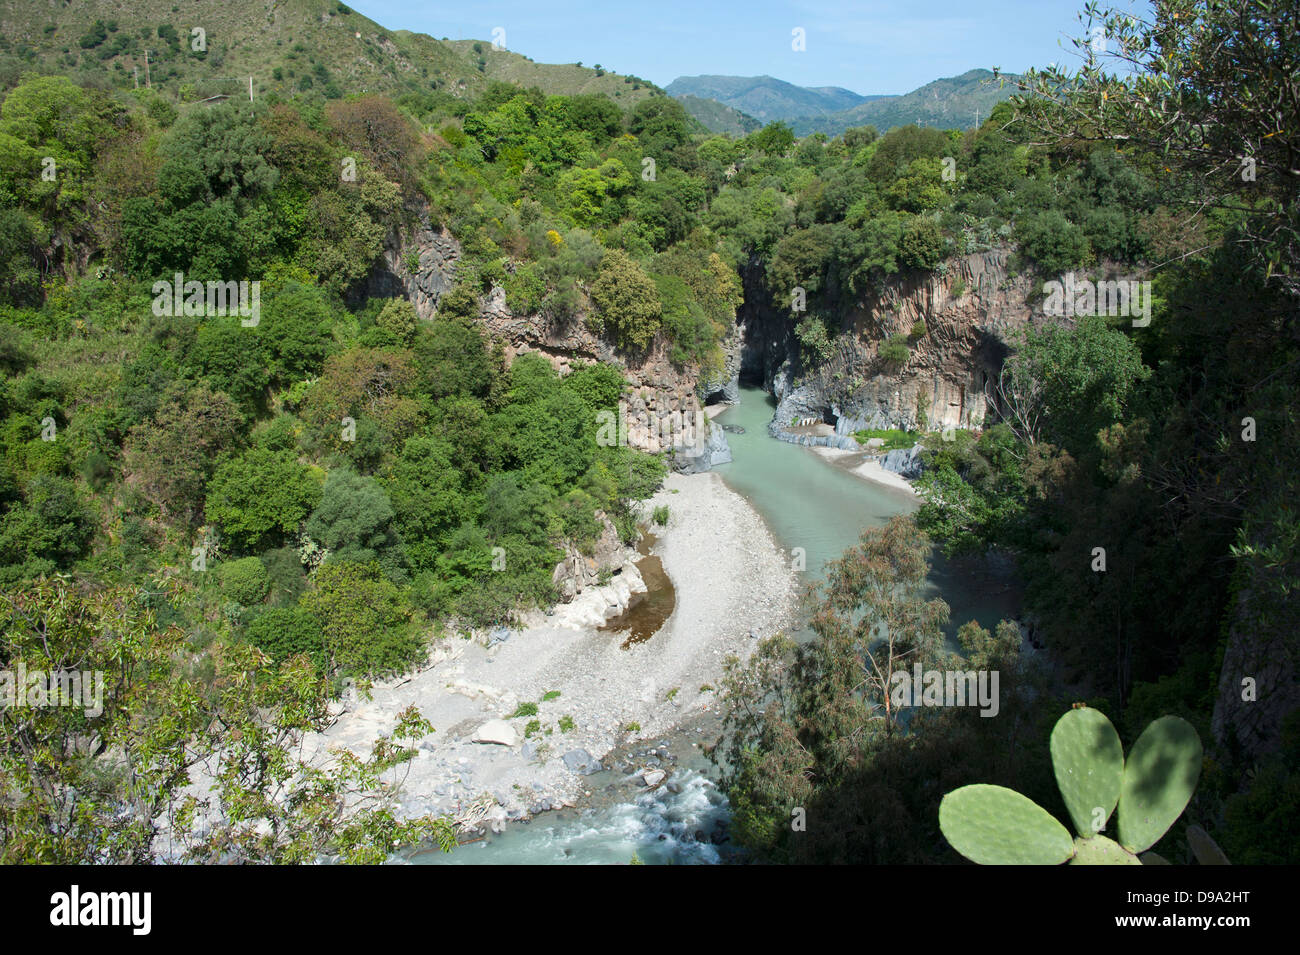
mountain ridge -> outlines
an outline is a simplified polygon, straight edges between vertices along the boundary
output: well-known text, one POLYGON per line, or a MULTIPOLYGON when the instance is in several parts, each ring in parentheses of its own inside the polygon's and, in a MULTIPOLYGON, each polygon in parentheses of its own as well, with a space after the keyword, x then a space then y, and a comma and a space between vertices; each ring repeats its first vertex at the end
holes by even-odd
MULTIPOLYGON (((976 68, 956 76, 940 78, 902 95, 864 95, 839 87, 800 87, 766 75, 751 77, 716 75, 677 77, 664 90, 677 99, 711 100, 763 122, 781 121, 790 125, 798 136, 819 132, 834 136, 853 126, 875 125, 882 133, 893 127, 914 123, 945 128, 971 128, 977 125, 977 115, 987 116, 995 104, 1012 94, 1014 76, 1005 75, 1006 82, 995 85, 992 71, 976 68)), ((705 108, 696 104, 694 115, 707 125, 705 108)), ((710 126, 717 133, 730 131, 710 126)))
POLYGON ((800 116, 826 115, 856 106, 873 99, 840 87, 802 87, 770 76, 742 77, 711 74, 677 77, 664 89, 669 95, 679 98, 686 95, 715 100, 765 123, 800 116))

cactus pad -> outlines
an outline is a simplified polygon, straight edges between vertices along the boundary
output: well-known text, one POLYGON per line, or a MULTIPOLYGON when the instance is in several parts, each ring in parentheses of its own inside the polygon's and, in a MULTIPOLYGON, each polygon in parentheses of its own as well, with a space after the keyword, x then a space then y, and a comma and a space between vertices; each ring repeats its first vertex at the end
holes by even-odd
POLYGON ((947 840, 961 855, 979 864, 1061 864, 1073 854, 1072 837, 1066 828, 1035 802, 1012 790, 997 785, 977 784, 963 787, 949 793, 943 798, 939 810, 940 827, 947 840))
POLYGON ((1227 865, 1231 864, 1222 850, 1203 828, 1194 824, 1188 826, 1186 830, 1187 840, 1191 849, 1199 864, 1204 865, 1227 865))
POLYGON ((1074 843, 1074 855, 1070 862, 1077 865, 1141 865, 1142 863, 1137 857, 1112 840, 1104 836, 1096 835, 1088 838, 1075 838, 1074 843))
POLYGON ((1175 716, 1166 716, 1153 721, 1134 744, 1125 765, 1118 811, 1118 833, 1121 844, 1135 853, 1146 850, 1162 837, 1182 812, 1194 793, 1201 769, 1202 747, 1196 731, 1187 721, 1175 716))
POLYGON ((1124 760, 1121 742, 1111 722, 1098 709, 1080 708, 1067 711, 1056 724, 1051 734, 1050 750, 1057 783, 1077 833, 1086 837, 1103 830, 1119 799, 1124 773, 1124 760))

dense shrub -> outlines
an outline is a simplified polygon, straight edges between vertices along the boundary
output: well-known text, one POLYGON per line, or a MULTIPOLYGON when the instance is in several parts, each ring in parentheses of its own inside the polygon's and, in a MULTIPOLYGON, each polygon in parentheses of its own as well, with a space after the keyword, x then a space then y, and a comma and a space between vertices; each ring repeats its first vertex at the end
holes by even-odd
POLYGON ((412 624, 412 610, 400 589, 384 577, 377 564, 333 561, 318 569, 311 589, 302 596, 301 607, 314 618, 319 628, 328 668, 344 676, 381 676, 404 671, 420 660, 425 642, 412 624))
POLYGON ((322 630, 315 617, 305 610, 295 607, 270 608, 254 618, 248 625, 245 632, 246 638, 265 652, 277 663, 298 654, 307 654, 319 670, 325 671, 328 666, 322 630))
POLYGON ((231 599, 244 606, 252 606, 264 601, 270 590, 270 580, 262 561, 255 557, 245 557, 238 560, 223 562, 218 569, 222 590, 231 599))

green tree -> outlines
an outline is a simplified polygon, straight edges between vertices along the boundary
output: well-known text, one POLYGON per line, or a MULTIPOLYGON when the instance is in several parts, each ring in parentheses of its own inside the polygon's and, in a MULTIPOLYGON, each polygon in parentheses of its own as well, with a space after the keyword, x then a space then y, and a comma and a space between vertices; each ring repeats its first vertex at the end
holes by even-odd
POLYGON ((1026 444, 1043 438, 1076 454, 1094 448, 1100 431, 1120 421, 1136 386, 1151 376, 1135 343, 1127 335, 1109 327, 1102 316, 1081 317, 1073 327, 1058 323, 1026 329, 1022 345, 1005 364, 1000 392, 1009 412, 1009 424, 1026 444))
POLYGON ((946 203, 947 197, 942 178, 942 165, 939 159, 934 157, 921 157, 910 162, 902 176, 894 181, 885 193, 893 208, 910 213, 924 213, 938 208, 946 203))
POLYGON ((94 533, 93 512, 83 501, 71 481, 59 476, 42 474, 33 478, 26 489, 25 504, 9 507, 0 519, 0 565, 12 568, 6 576, 30 577, 70 569, 71 562, 84 555, 94 533))
POLYGON ((299 463, 292 451, 252 448, 235 457, 228 458, 216 470, 208 486, 205 509, 207 519, 221 528, 224 535, 238 546, 250 551, 258 551, 290 539, 322 500, 321 481, 312 468, 299 463))
POLYGON ((625 252, 612 248, 602 258, 596 279, 591 288, 591 297, 596 309, 594 320, 600 330, 611 332, 617 345, 626 350, 645 350, 660 327, 661 306, 656 285, 625 252))
MULTIPOLYGON (((925 598, 929 542, 910 519, 898 516, 883 527, 864 530, 859 544, 828 565, 826 582, 809 595, 810 625, 815 638, 799 648, 785 638, 770 637, 747 665, 733 658, 728 664, 724 699, 725 785, 735 808, 735 824, 742 842, 778 851, 789 838, 792 807, 822 804, 903 734, 895 698, 896 675, 943 666, 948 659, 941 627, 948 621, 948 606, 941 600, 925 598)), ((841 843, 855 836, 839 829, 841 843)))
POLYGON ((218 572, 223 593, 246 608, 263 602, 269 593, 270 583, 266 569, 261 561, 256 557, 247 557, 236 560, 223 562, 219 565, 218 572))
POLYGON ((903 265, 919 269, 934 269, 942 260, 945 250, 945 243, 941 228, 934 220, 918 216, 911 219, 905 228, 899 241, 899 260, 903 265))
POLYGON ((416 372, 415 387, 434 398, 453 396, 485 397, 490 387, 493 369, 480 330, 472 324, 443 319, 441 314, 434 321, 421 323, 416 333, 413 348, 416 372))
POLYGON ((322 642, 330 671, 343 676, 374 677, 403 672, 418 661, 425 643, 412 624, 412 611, 398 587, 384 577, 377 564, 363 564, 347 561, 331 561, 317 569, 312 588, 303 595, 301 605, 315 620, 322 635, 322 642))
POLYGON ((1091 251, 1087 238, 1081 230, 1057 210, 1046 210, 1017 223, 1016 238, 1022 251, 1049 273, 1061 273, 1089 262, 1091 251))
POLYGON ((390 442, 404 439, 415 431, 420 417, 420 405, 409 395, 418 377, 410 351, 393 349, 371 349, 355 347, 329 358, 319 379, 308 394, 301 413, 304 419, 325 433, 334 446, 341 446, 343 418, 351 417, 359 422, 362 417, 370 418, 378 427, 385 441, 390 442))
POLYGON ((747 141, 750 147, 759 152, 771 156, 783 156, 794 143, 795 139, 794 133, 787 124, 779 121, 773 121, 747 137, 747 141))
POLYGON ((463 474, 456 462, 458 456, 454 447, 438 439, 417 436, 408 439, 384 482, 396 516, 395 527, 404 543, 413 568, 418 571, 434 568, 438 555, 445 549, 453 532, 464 522, 473 518, 476 510, 475 503, 468 494, 463 474))
POLYGON ((251 414, 264 402, 266 388, 270 380, 261 341, 255 329, 243 327, 235 317, 212 319, 200 325, 191 357, 197 362, 215 391, 223 392, 239 403, 244 410, 251 414))
POLYGON ((292 281, 274 290, 265 300, 258 329, 262 344, 271 361, 271 372, 281 382, 294 382, 320 373, 329 347, 329 331, 332 325, 333 313, 322 292, 315 288, 292 281))
POLYGON ((205 486, 215 467, 218 455, 235 444, 243 426, 243 417, 229 397, 200 384, 188 392, 177 388, 172 391, 149 423, 135 426, 128 435, 124 455, 127 481, 150 501, 157 503, 164 517, 185 524, 192 523, 202 505, 205 486))
POLYGON ((245 633, 247 639, 270 656, 273 662, 279 664, 299 654, 306 654, 318 671, 326 672, 328 667, 321 628, 314 615, 299 607, 280 607, 269 609, 259 615, 248 624, 245 633))
POLYGON ((325 482, 319 504, 307 519, 304 530, 310 538, 321 543, 329 550, 331 561, 361 564, 377 563, 391 577, 404 578, 406 559, 403 543, 394 524, 395 513, 382 485, 372 477, 359 475, 347 468, 338 468, 330 472, 325 482))
POLYGON ((618 367, 602 362, 579 362, 574 364, 570 372, 563 380, 565 388, 578 396, 592 413, 604 410, 617 410, 619 400, 623 396, 627 383, 618 367))
POLYGON ((1294 19, 1287 7, 1247 0, 1208 4, 1191 0, 1160 0, 1149 17, 1135 17, 1129 10, 1092 4, 1088 24, 1107 39, 1105 56, 1092 51, 1088 36, 1072 41, 1084 58, 1076 72, 1059 66, 1026 72, 1019 85, 1024 92, 1014 98, 1017 120, 1033 138, 1054 143, 1096 143, 1136 150, 1159 159, 1158 169, 1173 173, 1189 190, 1183 199, 1189 216, 1202 217, 1230 208, 1241 215, 1248 242, 1259 250, 1259 271, 1294 294, 1300 289, 1300 216, 1297 212, 1297 104, 1284 78, 1295 74, 1294 19))
POLYGON ((0 804, 0 862, 7 864, 147 864, 162 861, 277 863, 312 863, 327 858, 375 864, 395 850, 431 839, 448 851, 455 842, 451 823, 428 816, 399 822, 392 793, 417 742, 433 729, 414 709, 403 712, 391 734, 377 741, 372 751, 323 766, 305 764, 298 754, 306 734, 324 730, 329 721, 327 685, 304 658, 277 668, 251 644, 222 647, 214 657, 216 683, 208 687, 182 663, 191 655, 179 627, 159 628, 148 596, 130 588, 84 590, 57 578, 6 592, 0 600, 0 659, 35 672, 98 671, 104 674, 103 695, 95 707, 57 706, 0 710, 0 768, 7 794, 0 804), (191 788, 191 774, 206 774, 210 787, 191 788), (83 741, 92 734, 103 746, 86 751, 83 741))
POLYGON ((393 299, 385 305, 375 320, 376 326, 388 334, 400 345, 409 345, 414 337, 417 325, 417 319, 413 305, 407 299, 393 299))

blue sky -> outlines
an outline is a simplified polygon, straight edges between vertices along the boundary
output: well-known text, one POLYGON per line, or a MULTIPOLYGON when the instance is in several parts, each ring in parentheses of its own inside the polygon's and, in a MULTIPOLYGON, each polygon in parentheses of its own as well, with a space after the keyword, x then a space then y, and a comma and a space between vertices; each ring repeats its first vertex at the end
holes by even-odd
POLYGON ((935 79, 979 67, 1015 72, 1053 62, 1074 63, 1068 37, 1086 33, 1076 17, 1085 0, 920 0, 913 2, 814 0, 733 2, 729 0, 643 0, 634 4, 612 0, 464 0, 460 4, 403 0, 347 0, 352 7, 389 29, 408 29, 441 38, 492 40, 494 27, 504 28, 506 46, 539 62, 599 64, 609 69, 641 76, 664 87, 680 74, 770 75, 802 86, 841 86, 863 94, 901 94, 935 79), (806 51, 791 50, 791 30, 805 29, 806 51))

